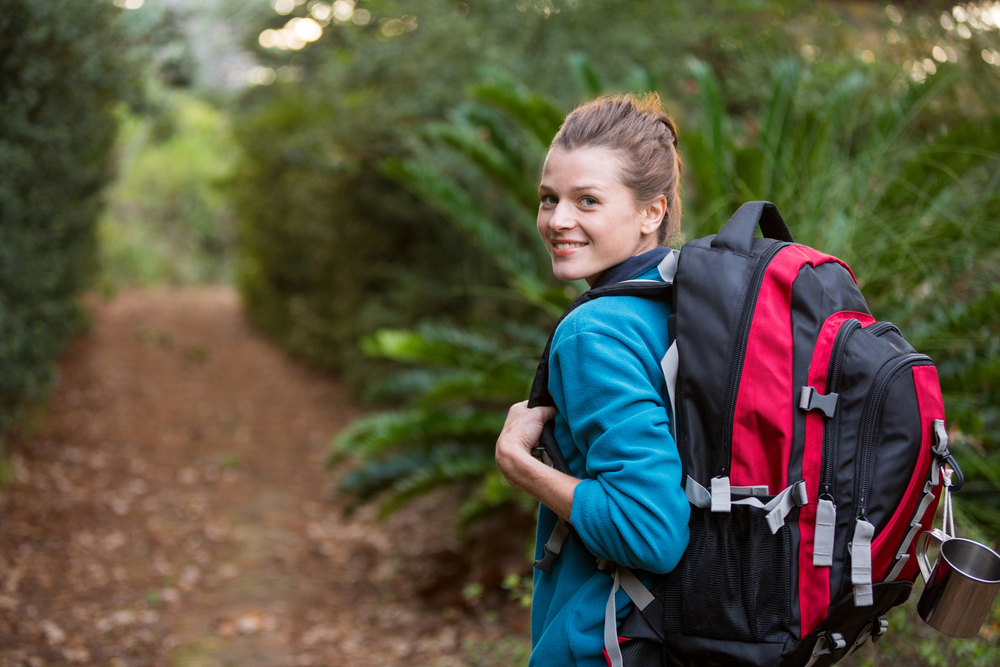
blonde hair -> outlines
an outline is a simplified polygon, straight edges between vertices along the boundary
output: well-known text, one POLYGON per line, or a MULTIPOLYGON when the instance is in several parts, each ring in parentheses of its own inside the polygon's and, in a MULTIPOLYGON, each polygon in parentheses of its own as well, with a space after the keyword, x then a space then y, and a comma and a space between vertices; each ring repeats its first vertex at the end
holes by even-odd
POLYGON ((558 147, 568 151, 588 147, 602 147, 618 151, 621 156, 622 181, 632 192, 638 206, 646 206, 662 196, 666 197, 666 210, 657 233, 658 245, 667 245, 679 236, 682 210, 679 191, 682 163, 677 150, 677 130, 674 122, 664 111, 660 97, 654 92, 637 96, 631 93, 613 96, 603 96, 576 108, 567 116, 552 142, 551 148, 558 147))

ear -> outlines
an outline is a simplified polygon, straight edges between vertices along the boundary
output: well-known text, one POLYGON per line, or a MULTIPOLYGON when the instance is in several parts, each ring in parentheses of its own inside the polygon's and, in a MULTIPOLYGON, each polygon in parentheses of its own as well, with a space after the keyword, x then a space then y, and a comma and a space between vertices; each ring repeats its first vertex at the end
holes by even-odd
POLYGON ((666 202, 666 197, 661 195, 660 197, 642 209, 644 220, 641 228, 642 234, 650 234, 656 232, 663 220, 667 205, 666 202))

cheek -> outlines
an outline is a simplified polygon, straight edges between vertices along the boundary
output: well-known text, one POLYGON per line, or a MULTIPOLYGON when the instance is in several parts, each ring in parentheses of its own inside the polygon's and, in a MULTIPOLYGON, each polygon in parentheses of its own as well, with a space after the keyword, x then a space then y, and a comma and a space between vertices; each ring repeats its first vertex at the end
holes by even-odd
POLYGON ((549 212, 540 208, 536 220, 536 229, 539 235, 544 239, 545 235, 545 231, 548 226, 548 220, 550 216, 549 212))

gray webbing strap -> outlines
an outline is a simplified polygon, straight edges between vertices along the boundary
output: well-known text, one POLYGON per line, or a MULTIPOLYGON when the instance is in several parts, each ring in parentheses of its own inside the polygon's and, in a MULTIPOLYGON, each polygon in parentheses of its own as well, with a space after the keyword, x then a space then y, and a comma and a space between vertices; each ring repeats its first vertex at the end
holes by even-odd
POLYGON ((765 504, 756 495, 767 487, 762 486, 729 487, 729 478, 713 478, 711 492, 688 475, 685 484, 685 494, 689 502, 696 507, 709 508, 713 511, 730 511, 731 505, 748 505, 768 511, 767 521, 772 533, 776 533, 783 525, 792 508, 804 506, 808 501, 805 482, 801 480, 785 489, 765 504), (732 500, 732 493, 744 494, 749 493, 754 495, 736 500, 732 500))
POLYGON ((816 515, 816 523, 814 541, 814 552, 813 565, 817 567, 831 567, 833 563, 833 553, 835 537, 836 517, 836 508, 831 499, 821 498, 818 503, 816 515))
POLYGON ((669 422, 671 434, 674 438, 676 443, 676 416, 675 406, 676 400, 675 395, 676 383, 678 372, 679 360, 676 339, 670 346, 661 361, 661 369, 664 375, 670 408, 669 422))
POLYGON ((561 552, 562 547, 569 535, 569 528, 565 521, 559 519, 544 547, 553 553, 557 555, 561 552))
POLYGON ((871 606, 873 602, 871 549, 871 541, 874 534, 874 526, 862 517, 856 521, 856 526, 850 547, 852 564, 851 571, 851 578, 854 589, 854 600, 855 606, 871 606))
POLYGON ((767 485, 754 485, 752 486, 731 486, 730 489, 733 496, 741 495, 748 496, 769 496, 769 489, 767 485))
POLYGON ((712 498, 707 489, 691 477, 688 476, 685 483, 685 495, 689 502, 694 506, 700 508, 707 508, 711 506, 712 498))
POLYGON ((804 667, 811 667, 817 662, 819 658, 832 652, 846 647, 846 641, 841 634, 835 633, 824 633, 819 636, 814 647, 810 660, 804 667))
POLYGON ((613 667, 622 667, 622 657, 617 635, 616 594, 619 588, 625 591, 633 603, 638 609, 643 610, 654 600, 653 596, 628 568, 619 565, 615 570, 612 590, 607 602, 604 629, 605 648, 613 667))
POLYGON ((714 477, 711 481, 711 512, 730 512, 732 501, 731 495, 730 482, 728 477, 714 477))
MULTIPOLYGON (((935 485, 933 478, 925 483, 921 500, 916 509, 909 525, 910 529, 901 544, 895 555, 897 561, 884 581, 895 581, 902 571, 909 557, 908 553, 911 543, 921 531, 923 517, 934 500, 933 492, 935 485)), ((932 461, 932 466, 936 465, 932 461)))
POLYGON ((616 594, 620 587, 620 576, 619 569, 616 569, 613 580, 613 586, 606 607, 604 630, 605 647, 611 667, 623 667, 623 660, 617 637, 616 599, 616 594))
POLYGON ((892 569, 885 579, 888 583, 897 579, 908 562, 909 558, 909 554, 904 554, 898 557, 892 569))
POLYGON ((804 479, 786 488, 768 503, 763 508, 768 511, 766 518, 772 534, 776 534, 785 524, 785 519, 793 507, 802 506, 808 503, 804 479))
POLYGON ((534 567, 548 574, 551 574, 552 564, 559 555, 564 544, 570 533, 569 526, 560 518, 557 522, 543 548, 543 556, 534 563, 534 567))
POLYGON ((680 251, 674 249, 663 258, 658 266, 658 269, 661 279, 668 284, 672 284, 677 270, 680 251))
POLYGON ((638 579, 631 570, 622 566, 618 566, 618 571, 620 575, 620 586, 628 595, 636 607, 643 611, 654 600, 654 596, 650 592, 638 579))

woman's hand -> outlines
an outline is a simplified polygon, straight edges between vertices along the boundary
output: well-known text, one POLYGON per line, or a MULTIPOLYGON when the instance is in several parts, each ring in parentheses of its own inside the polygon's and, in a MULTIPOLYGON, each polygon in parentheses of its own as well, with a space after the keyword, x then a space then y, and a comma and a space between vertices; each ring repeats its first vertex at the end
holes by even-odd
POLYGON ((556 409, 551 407, 528 408, 527 401, 512 405, 497 443, 495 456, 498 468, 509 483, 531 495, 569 522, 571 516, 573 493, 579 480, 550 468, 533 457, 530 452, 538 443, 545 423, 556 416, 556 409))
POLYGON ((514 485, 521 489, 515 480, 519 478, 520 467, 537 463, 530 451, 538 444, 545 423, 554 418, 556 411, 554 407, 545 407, 527 408, 527 400, 514 405, 510 408, 496 447, 496 462, 501 473, 514 485))

